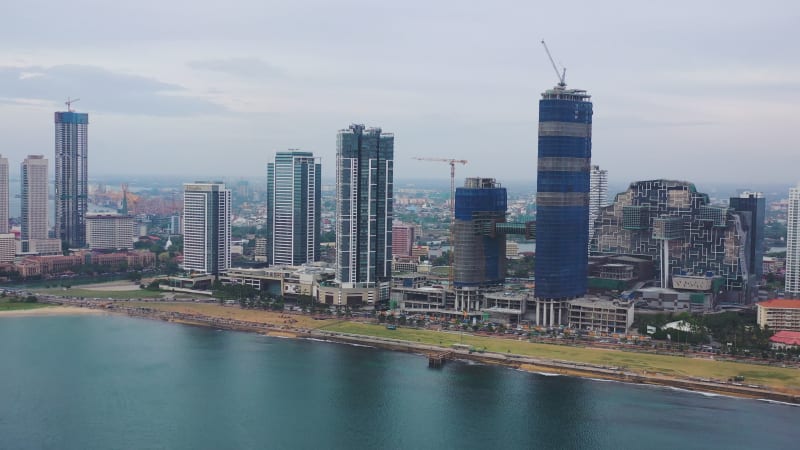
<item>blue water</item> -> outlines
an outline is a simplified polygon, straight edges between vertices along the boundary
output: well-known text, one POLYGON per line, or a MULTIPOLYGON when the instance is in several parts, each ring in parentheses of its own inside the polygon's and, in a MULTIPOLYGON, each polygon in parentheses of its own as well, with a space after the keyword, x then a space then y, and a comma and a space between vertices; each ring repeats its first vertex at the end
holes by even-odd
POLYGON ((420 356, 328 343, 280 339, 116 316, 67 316, 59 317, 0 317, 0 449, 209 449, 246 448, 356 449, 397 448, 409 449, 626 448, 666 449, 799 448, 800 407, 626 384, 532 374, 496 367, 453 362, 441 370, 427 369, 427 361, 420 356))

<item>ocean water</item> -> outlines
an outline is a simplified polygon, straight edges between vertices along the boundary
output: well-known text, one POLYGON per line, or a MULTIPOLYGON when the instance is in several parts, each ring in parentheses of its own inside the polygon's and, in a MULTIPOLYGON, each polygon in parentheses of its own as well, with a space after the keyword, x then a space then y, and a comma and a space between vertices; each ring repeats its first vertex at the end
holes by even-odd
POLYGON ((381 449, 495 449, 568 448, 617 449, 633 448, 664 449, 800 448, 800 408, 788 405, 710 395, 663 388, 535 374, 463 362, 450 362, 441 370, 429 369, 423 356, 321 342, 283 339, 116 316, 0 317, 0 449, 381 449))

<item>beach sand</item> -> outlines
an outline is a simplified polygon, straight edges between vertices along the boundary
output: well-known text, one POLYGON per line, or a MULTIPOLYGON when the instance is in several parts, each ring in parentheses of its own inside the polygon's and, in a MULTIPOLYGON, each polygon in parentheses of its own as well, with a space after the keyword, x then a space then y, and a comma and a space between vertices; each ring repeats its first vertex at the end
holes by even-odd
POLYGON ((105 311, 96 309, 84 308, 69 306, 53 306, 51 307, 47 307, 23 310, 18 310, 0 311, 0 318, 7 317, 40 316, 78 315, 94 315, 107 314, 105 311))

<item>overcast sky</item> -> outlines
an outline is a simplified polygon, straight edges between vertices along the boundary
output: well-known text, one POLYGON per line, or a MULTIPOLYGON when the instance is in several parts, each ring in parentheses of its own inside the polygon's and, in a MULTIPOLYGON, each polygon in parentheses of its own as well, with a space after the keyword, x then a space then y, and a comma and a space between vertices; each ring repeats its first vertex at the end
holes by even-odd
POLYGON ((469 166, 457 168, 457 176, 482 176, 535 182, 539 95, 558 81, 539 41, 544 37, 557 61, 567 68, 567 86, 588 90, 594 103, 593 162, 607 169, 612 183, 654 178, 676 178, 699 182, 741 181, 743 185, 773 181, 795 183, 800 177, 800 1, 782 1, 482 1, 389 1, 141 0, 126 2, 102 0, 25 0, 3 9, 0 23, 0 151, 15 168, 27 154, 40 153, 53 158, 53 111, 64 110, 67 96, 81 98, 73 107, 89 114, 89 176, 104 174, 174 174, 187 178, 262 175, 275 152, 295 147, 321 156, 325 177, 334 177, 336 131, 356 122, 395 133, 395 178, 449 177, 447 165, 411 160, 415 155, 469 159, 469 166))

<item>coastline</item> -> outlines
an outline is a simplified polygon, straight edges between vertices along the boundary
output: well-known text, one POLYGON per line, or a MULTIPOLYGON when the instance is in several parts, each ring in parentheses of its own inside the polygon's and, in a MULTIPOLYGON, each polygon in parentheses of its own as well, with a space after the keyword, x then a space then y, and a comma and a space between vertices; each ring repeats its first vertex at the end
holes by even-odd
POLYGON ((106 313, 102 310, 86 308, 74 306, 49 306, 40 308, 30 309, 14 310, 0 311, 0 318, 9 317, 45 316, 79 315, 101 315, 106 313))
MULTIPOLYGON (((510 353, 474 352, 401 340, 299 327, 285 324, 281 325, 263 322, 254 322, 201 314, 159 310, 153 308, 125 306, 124 301, 110 306, 107 302, 75 301, 67 299, 51 299, 47 303, 66 304, 71 306, 56 307, 58 312, 46 315, 69 314, 73 313, 104 314, 110 313, 203 327, 255 333, 278 338, 305 339, 371 347, 417 354, 422 356, 445 352, 449 353, 450 359, 474 361, 479 363, 502 366, 532 373, 547 374, 606 380, 635 384, 646 384, 706 393, 753 399, 760 399, 800 405, 800 391, 788 389, 784 391, 770 387, 719 382, 715 380, 628 371, 623 368, 607 367, 592 364, 533 357, 510 353)), ((24 313, 51 309, 43 308, 38 310, 20 311, 24 313)))

